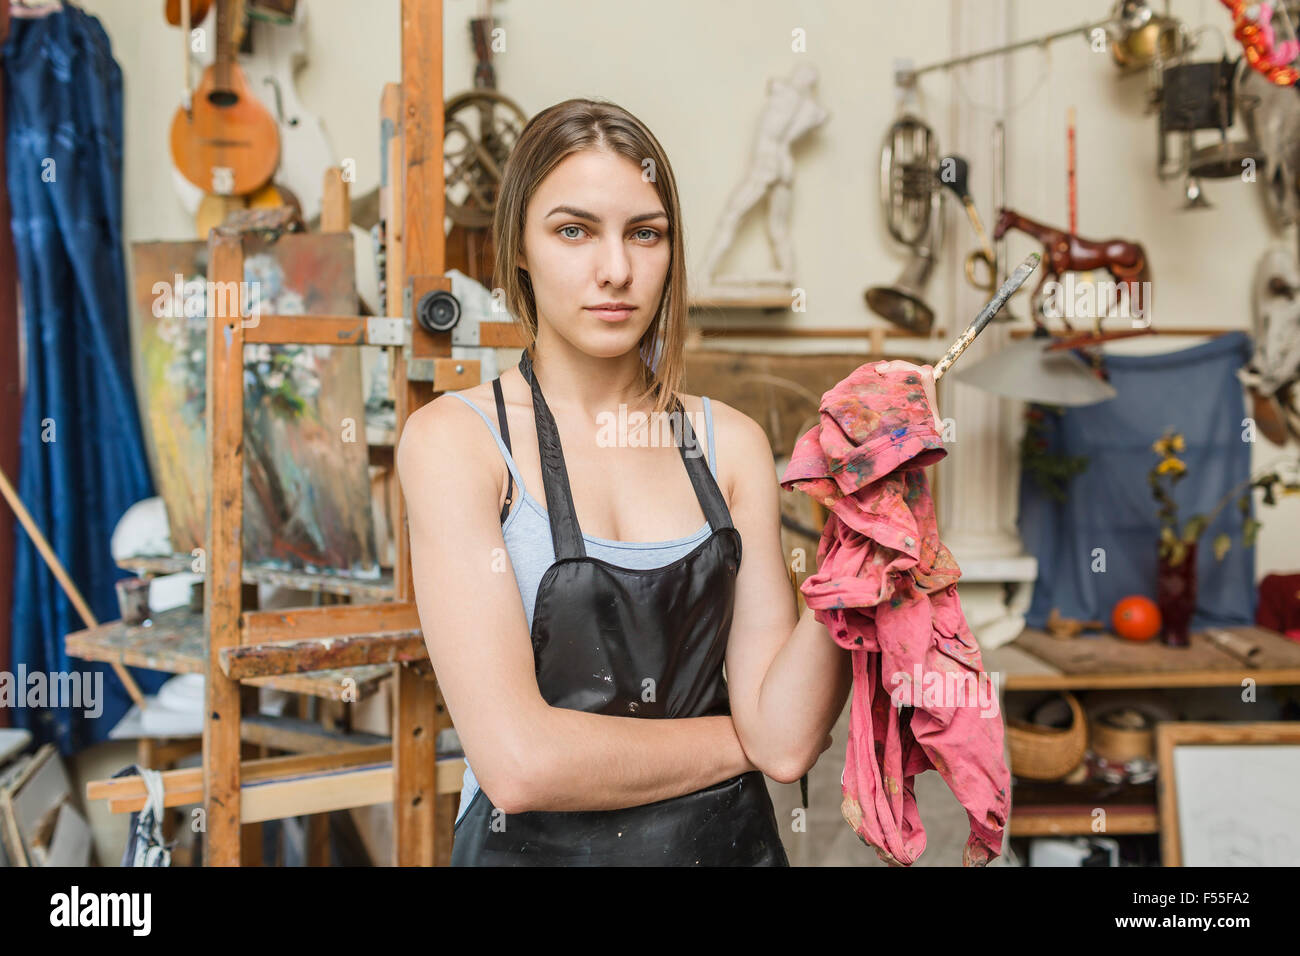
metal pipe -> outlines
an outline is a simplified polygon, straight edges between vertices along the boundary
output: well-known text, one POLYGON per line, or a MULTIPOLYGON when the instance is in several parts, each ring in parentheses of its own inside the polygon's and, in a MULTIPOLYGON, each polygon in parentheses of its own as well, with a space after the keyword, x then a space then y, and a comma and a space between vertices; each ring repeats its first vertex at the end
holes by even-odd
MULTIPOLYGON (((993 167, 994 165, 992 214, 995 220, 1006 203, 1005 123, 998 119, 993 126, 992 137, 993 167)), ((1001 284, 1006 279, 1006 241, 1005 235, 995 242, 995 272, 997 284, 1001 284)))
POLYGON ((1081 34, 1086 38, 1093 30, 1107 26, 1114 22, 1112 17, 1076 27, 982 51, 957 57, 918 68, 896 70, 895 77, 898 84, 908 86, 913 85, 917 77, 926 73, 941 69, 947 69, 993 56, 1000 55, 1036 45, 1045 45, 1058 39, 1081 34))

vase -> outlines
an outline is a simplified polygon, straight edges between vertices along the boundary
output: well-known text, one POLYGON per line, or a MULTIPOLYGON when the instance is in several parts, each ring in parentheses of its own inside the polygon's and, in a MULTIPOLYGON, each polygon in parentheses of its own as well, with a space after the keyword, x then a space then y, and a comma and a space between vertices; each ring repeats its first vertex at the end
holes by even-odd
POLYGON ((1159 608, 1162 623, 1161 640, 1165 645, 1175 647, 1189 647, 1189 626, 1195 611, 1197 584, 1196 568, 1197 542, 1186 545, 1182 561, 1176 565, 1170 564, 1168 558, 1162 554, 1158 559, 1156 602, 1159 608))

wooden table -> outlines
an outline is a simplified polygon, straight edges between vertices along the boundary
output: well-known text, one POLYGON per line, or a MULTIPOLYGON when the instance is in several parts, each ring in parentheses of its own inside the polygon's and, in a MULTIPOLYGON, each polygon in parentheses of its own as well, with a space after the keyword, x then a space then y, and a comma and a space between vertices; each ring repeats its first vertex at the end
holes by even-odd
MULTIPOLYGON (((1227 652, 1200 631, 1192 634, 1187 648, 1168 647, 1155 639, 1144 643, 1126 640, 1109 633, 1060 639, 1041 629, 1026 628, 1013 642, 981 652, 985 671, 998 676, 1005 691, 1148 689, 1239 686, 1248 678, 1257 685, 1300 685, 1300 644, 1278 632, 1255 626, 1231 626, 1218 629, 1251 639, 1259 648, 1249 664, 1227 652)), ((1094 810, 1104 808, 1107 816, 1106 835, 1159 833, 1155 783, 1108 785, 1101 781, 1072 784, 1024 781, 1016 785, 1009 831, 1017 837, 1086 835, 1094 833, 1094 810)))
POLYGON ((1218 628, 1253 640, 1261 649, 1250 664, 1243 662, 1210 641, 1202 632, 1192 633, 1189 648, 1168 647, 1157 640, 1137 643, 1108 634, 1059 639, 1040 629, 1026 628, 1013 642, 981 653, 986 672, 1001 672, 1006 691, 1041 690, 1238 686, 1248 677, 1258 685, 1300 685, 1300 644, 1277 632, 1260 627, 1243 625, 1218 628))

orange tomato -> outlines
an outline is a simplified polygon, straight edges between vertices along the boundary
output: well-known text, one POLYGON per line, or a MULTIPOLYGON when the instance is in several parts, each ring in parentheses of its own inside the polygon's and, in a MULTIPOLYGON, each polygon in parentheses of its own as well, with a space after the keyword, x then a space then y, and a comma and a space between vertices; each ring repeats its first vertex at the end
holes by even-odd
POLYGON ((1117 602, 1112 612, 1112 627, 1114 632, 1122 638, 1137 641, 1149 640, 1159 633, 1162 621, 1159 609, 1155 602, 1145 596, 1137 595, 1130 595, 1117 602))

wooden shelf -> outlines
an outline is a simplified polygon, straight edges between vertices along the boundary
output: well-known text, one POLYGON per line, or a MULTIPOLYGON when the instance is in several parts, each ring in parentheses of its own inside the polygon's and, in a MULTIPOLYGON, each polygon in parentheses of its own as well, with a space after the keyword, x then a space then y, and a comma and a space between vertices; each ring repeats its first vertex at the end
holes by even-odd
MULTIPOLYGON (((1143 333, 1170 336, 1210 336, 1215 337, 1237 331, 1249 331, 1249 329, 1233 329, 1214 326, 1199 327, 1195 326, 1157 326, 1153 325, 1146 329, 1134 330, 1143 333)), ((1009 337, 1017 340, 1031 336, 1034 331, 1032 324, 1009 330, 1009 337)), ((1090 332, 1091 328, 1090 323, 1082 322, 1075 332, 1090 332)), ((1063 328, 1055 329, 1050 330, 1058 337, 1067 334, 1063 328)), ((1123 320, 1110 320, 1113 327, 1123 320)), ((1103 320, 1103 332, 1107 331, 1104 326, 1106 320, 1103 320)))
MULTIPOLYGON (((395 595, 392 574, 383 572, 378 578, 364 579, 339 572, 326 572, 316 573, 273 568, 245 563, 242 567, 242 581, 247 584, 265 583, 299 590, 349 595, 353 597, 380 600, 393 599, 395 595)), ((192 571, 194 556, 187 554, 139 556, 124 558, 116 562, 121 568, 139 573, 161 575, 192 571)))
MULTIPOLYGON (((151 627, 128 625, 119 620, 68 634, 65 639, 66 653, 80 659, 113 662, 169 673, 205 673, 208 652, 203 627, 203 615, 183 607, 153 614, 151 627)), ((363 699, 376 691, 380 683, 393 673, 392 664, 373 664, 245 680, 250 684, 335 700, 363 699)))
POLYGON ((929 335, 920 335, 898 327, 878 322, 874 324, 839 328, 795 326, 791 327, 776 324, 752 326, 724 325, 711 326, 695 324, 690 332, 706 341, 712 338, 735 337, 772 338, 789 340, 808 339, 874 339, 879 338, 902 339, 925 341, 933 339, 947 346, 947 330, 943 327, 934 328, 929 335))
POLYGON ((1103 781, 1088 781, 1078 784, 1033 781, 1017 778, 1013 785, 1012 814, 1007 829, 1012 837, 1092 835, 1100 832, 1110 836, 1158 833, 1158 814, 1155 782, 1139 784, 1109 784, 1103 781), (1094 813, 1099 808, 1105 811, 1105 831, 1097 831, 1094 813))
POLYGON ((767 311, 781 311, 790 309, 792 302, 791 294, 769 294, 765 295, 713 295, 689 299, 687 308, 691 311, 711 309, 741 309, 767 311))

